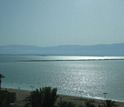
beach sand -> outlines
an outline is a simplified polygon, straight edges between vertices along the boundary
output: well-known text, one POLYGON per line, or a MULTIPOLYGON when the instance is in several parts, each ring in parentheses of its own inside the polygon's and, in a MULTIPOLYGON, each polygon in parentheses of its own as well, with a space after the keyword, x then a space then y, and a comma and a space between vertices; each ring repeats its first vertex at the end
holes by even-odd
MULTIPOLYGON (((31 91, 16 89, 6 89, 7 91, 16 93, 16 107, 24 107, 24 104, 27 102, 24 102, 24 99, 28 96, 30 95, 31 91)), ((63 95, 59 95, 58 99, 56 100, 62 100, 72 102, 78 104, 83 104, 85 101, 90 100, 94 100, 96 105, 104 101, 102 100, 94 99, 84 98, 69 96, 63 95)), ((124 107, 124 102, 117 102, 115 103, 119 105, 119 107, 124 107)))

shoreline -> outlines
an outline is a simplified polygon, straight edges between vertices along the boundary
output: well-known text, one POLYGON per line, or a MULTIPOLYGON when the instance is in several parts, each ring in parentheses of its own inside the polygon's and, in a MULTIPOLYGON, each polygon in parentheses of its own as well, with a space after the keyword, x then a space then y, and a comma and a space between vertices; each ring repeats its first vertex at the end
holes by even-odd
MULTIPOLYGON (((79 96, 73 95, 69 95, 58 93, 57 92, 58 95, 67 96, 80 98, 89 99, 100 100, 104 101, 105 100, 109 100, 117 102, 124 103, 124 99, 122 100, 113 99, 101 97, 97 97, 89 96, 91 97, 85 96, 79 96)), ((3 88, 3 89, 14 90, 18 90, 27 91, 32 92, 30 91, 35 91, 36 89, 31 90, 33 89, 25 89, 18 87, 19 88, 15 88, 11 87, 13 88, 8 87, 7 88, 3 88)))
MULTIPOLYGON (((62 100, 64 101, 71 102, 78 104, 84 104, 84 102, 90 100, 94 100, 95 102, 95 104, 100 104, 98 103, 105 101, 102 99, 89 98, 83 97, 71 96, 59 94, 56 94, 59 96, 57 100, 57 101, 62 100)), ((30 95, 31 91, 27 90, 19 89, 14 89, 10 88, 12 89, 8 88, 4 88, 1 90, 7 90, 7 91, 16 93, 16 103, 17 107, 24 107, 24 104, 27 102, 24 102, 25 97, 26 97, 30 95)), ((116 101, 115 101, 119 106, 120 107, 124 107, 124 102, 116 101)), ((113 99, 112 101, 114 101, 113 99)))

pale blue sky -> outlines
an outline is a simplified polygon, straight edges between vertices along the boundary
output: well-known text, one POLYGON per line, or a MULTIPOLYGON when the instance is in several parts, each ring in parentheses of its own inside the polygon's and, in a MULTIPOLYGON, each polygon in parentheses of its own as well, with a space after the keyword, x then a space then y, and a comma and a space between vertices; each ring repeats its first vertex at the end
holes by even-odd
POLYGON ((68 45, 84 45, 116 43, 124 42, 124 0, 0 0, 0 45, 18 44, 29 45, 45 46, 68 45))

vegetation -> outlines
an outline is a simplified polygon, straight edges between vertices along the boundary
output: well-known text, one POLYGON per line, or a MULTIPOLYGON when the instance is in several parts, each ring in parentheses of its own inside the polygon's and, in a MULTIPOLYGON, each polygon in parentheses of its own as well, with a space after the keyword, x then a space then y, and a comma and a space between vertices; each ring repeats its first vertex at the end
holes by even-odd
POLYGON ((96 107, 94 103, 96 101, 93 100, 89 100, 85 102, 85 106, 83 107, 96 107))
POLYGON ((73 102, 68 102, 60 100, 57 104, 57 107, 76 107, 76 104, 72 103, 73 102))
MULTIPOLYGON (((72 102, 68 102, 60 100, 59 102, 56 102, 57 99, 57 89, 55 88, 52 89, 51 87, 46 87, 41 89, 40 87, 39 91, 37 88, 36 90, 31 92, 31 96, 30 94, 29 96, 25 98, 25 100, 27 103, 26 102, 25 107, 116 107, 118 106, 115 102, 110 100, 106 100, 102 103, 96 106, 93 100, 88 100, 83 104, 85 105, 80 105, 80 106, 75 104, 72 102), (55 104, 56 103, 56 106, 55 104)), ((9 107, 10 102, 11 103, 14 103, 16 98, 16 94, 14 93, 9 93, 11 92, 1 90, 1 81, 2 83, 1 79, 5 77, 1 74, 0 75, 0 107, 9 107)))
POLYGON ((11 103, 14 103, 16 98, 16 94, 15 93, 11 93, 7 91, 4 91, 0 90, 0 107, 9 107, 10 102, 11 103))
POLYGON ((1 79, 5 77, 5 75, 4 77, 1 73, 0 75, 0 107, 9 107, 10 103, 15 103, 16 98, 16 94, 15 93, 11 93, 5 90, 1 90, 1 81, 2 83, 1 79))
POLYGON ((57 99, 57 95, 56 92, 57 94, 57 89, 55 88, 51 89, 51 87, 46 87, 41 89, 40 87, 39 91, 37 88, 36 91, 31 92, 31 95, 27 97, 26 97, 25 101, 29 102, 27 103, 26 103, 25 107, 31 107, 29 106, 34 107, 54 107, 55 105, 55 103, 57 99))
POLYGON ((95 105, 95 101, 93 100, 91 100, 85 101, 84 105, 77 105, 71 102, 68 102, 60 100, 57 104, 57 107, 117 107, 118 105, 113 101, 109 100, 105 100, 102 104, 98 105, 95 105))
POLYGON ((102 104, 98 104, 96 105, 94 100, 89 100, 85 101, 84 105, 80 105, 80 106, 75 104, 72 102, 68 102, 60 100, 61 101, 56 102, 57 99, 57 95, 56 92, 57 94, 57 89, 55 88, 52 89, 51 87, 46 87, 41 89, 40 87, 39 91, 37 88, 36 90, 31 92, 31 96, 30 94, 28 97, 27 96, 25 100, 27 103, 26 102, 25 107, 117 107, 118 105, 113 101, 109 100, 105 100, 102 104), (56 103, 56 106, 55 104, 56 103))
MULTIPOLYGON (((110 100, 106 100, 102 103, 96 106, 94 100, 89 100, 85 101, 84 105, 77 105, 72 102, 68 102, 60 100, 61 101, 57 102, 56 101, 58 96, 57 95, 57 89, 55 88, 52 89, 51 87, 46 87, 41 89, 40 87, 39 91, 37 88, 36 90, 31 92, 31 96, 30 94, 29 96, 25 98, 25 100, 27 103, 26 102, 25 107, 116 107, 118 106, 115 102, 110 100), (56 103, 56 106, 55 104, 56 103)), ((9 107, 10 102, 11 103, 14 103, 16 99, 16 95, 15 93, 11 93, 5 90, 6 91, 1 90, 1 81, 2 83, 1 79, 5 77, 1 74, 0 75, 0 107, 9 107)))
POLYGON ((1 89, 1 84, 2 80, 1 79, 5 77, 1 74, 0 75, 0 91, 1 89))
POLYGON ((101 107, 117 107, 118 105, 113 101, 109 100, 105 100, 105 102, 104 102, 100 105, 98 106, 101 107))

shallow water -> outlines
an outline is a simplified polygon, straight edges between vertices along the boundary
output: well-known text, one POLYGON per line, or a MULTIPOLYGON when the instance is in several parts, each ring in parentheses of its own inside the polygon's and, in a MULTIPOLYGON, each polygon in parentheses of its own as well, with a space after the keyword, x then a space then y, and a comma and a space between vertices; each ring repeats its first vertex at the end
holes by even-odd
POLYGON ((109 93, 105 96, 109 99, 112 99, 122 101, 124 101, 124 61, 124 57, 95 57, 89 56, 91 57, 81 56, 9 56, 5 55, 7 56, 0 56, 0 73, 2 73, 5 77, 2 81, 2 87, 11 88, 19 88, 28 90, 32 90, 31 86, 34 86, 34 89, 37 88, 46 86, 57 87, 58 91, 59 94, 63 94, 67 95, 76 96, 90 97, 97 98, 104 98, 104 94, 102 93, 109 93))

